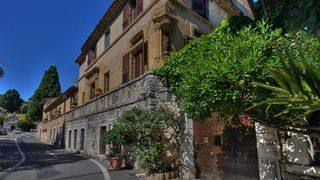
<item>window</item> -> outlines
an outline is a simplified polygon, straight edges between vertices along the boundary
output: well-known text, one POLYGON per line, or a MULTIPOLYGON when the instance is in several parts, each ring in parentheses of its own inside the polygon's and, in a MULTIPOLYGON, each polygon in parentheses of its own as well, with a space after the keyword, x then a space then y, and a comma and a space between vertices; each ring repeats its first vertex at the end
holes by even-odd
POLYGON ((106 152, 106 145, 103 141, 103 139, 104 135, 107 130, 107 127, 106 126, 102 126, 101 128, 100 126, 100 131, 99 146, 99 154, 105 154, 106 152))
POLYGON ((85 102, 85 95, 86 95, 84 91, 82 94, 82 104, 86 103, 85 102))
POLYGON ((107 92, 109 91, 110 85, 110 75, 109 71, 105 73, 104 76, 104 91, 107 92))
POLYGON ((144 64, 143 55, 143 51, 144 50, 140 49, 138 51, 133 54, 132 59, 133 57, 134 71, 134 78, 136 78, 140 76, 144 73, 144 64))
POLYGON ((88 55, 88 65, 90 65, 96 58, 96 45, 94 46, 89 50, 88 55))
POLYGON ((110 30, 108 30, 105 34, 105 44, 104 42, 105 46, 105 50, 106 49, 109 47, 110 43, 110 30))
POLYGON ((85 129, 81 129, 80 136, 80 150, 84 150, 84 145, 85 133, 85 129))
POLYGON ((123 29, 125 29, 134 19, 140 15, 143 10, 143 0, 129 0, 128 4, 125 7, 123 11, 123 29))
POLYGON ((68 135, 68 147, 70 150, 71 146, 71 136, 72 132, 73 131, 69 130, 68 135))
POLYGON ((73 146, 74 144, 73 149, 75 149, 76 151, 77 147, 77 138, 78 134, 77 133, 77 129, 75 129, 74 132, 74 142, 73 146))
POLYGON ((138 17, 143 10, 143 0, 136 0, 135 13, 135 17, 138 17))
POLYGON ((63 133, 62 126, 60 126, 59 129, 59 140, 61 141, 63 138, 63 133))
POLYGON ((199 14, 201 16, 205 18, 207 18, 207 0, 192 0, 192 10, 199 14))
POLYGON ((91 99, 95 98, 96 86, 95 80, 94 82, 90 84, 90 99, 91 99))
POLYGON ((129 63, 130 55, 129 53, 123 56, 123 65, 121 66, 123 66, 122 70, 123 68, 122 78, 122 82, 125 83, 128 81, 129 81, 129 63))
POLYGON ((130 21, 130 13, 131 9, 129 4, 127 4, 124 9, 123 12, 123 29, 124 29, 129 25, 130 21))
POLYGON ((70 98, 70 109, 74 108, 77 103, 78 105, 77 100, 78 102, 77 97, 77 93, 74 93, 70 98))
POLYGON ((197 38, 201 37, 202 33, 198 31, 194 30, 194 37, 197 38))

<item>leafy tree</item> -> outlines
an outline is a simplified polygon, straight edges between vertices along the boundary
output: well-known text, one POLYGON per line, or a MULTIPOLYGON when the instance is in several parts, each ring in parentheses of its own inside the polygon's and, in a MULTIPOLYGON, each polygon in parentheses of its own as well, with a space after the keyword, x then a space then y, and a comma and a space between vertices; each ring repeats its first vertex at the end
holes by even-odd
POLYGON ((17 126, 26 131, 30 131, 30 129, 32 129, 36 127, 35 123, 30 120, 18 120, 17 122, 17 126))
POLYGON ((20 109, 20 113, 26 114, 28 109, 29 103, 30 102, 25 102, 21 105, 20 109))
MULTIPOLYGON (((299 42, 295 41, 294 45, 292 45, 302 49, 298 52, 300 56, 301 62, 297 61, 293 61, 292 56, 293 58, 292 52, 288 51, 281 52, 285 58, 281 59, 282 67, 272 67, 268 72, 277 83, 277 85, 273 86, 269 84, 264 84, 255 82, 252 84, 272 91, 272 95, 265 100, 259 103, 255 104, 252 108, 254 108, 266 104, 276 106, 280 105, 285 106, 285 109, 275 116, 285 116, 288 114, 295 114, 297 117, 297 119, 301 119, 303 115, 305 116, 309 116, 318 111, 320 111, 320 75, 319 70, 313 67, 312 60, 315 60, 320 61, 320 57, 315 55, 316 53, 311 54, 307 54, 303 53, 305 51, 299 42), (288 62, 283 61, 288 57, 288 62), (304 112, 302 113, 296 113, 298 112, 304 112), (309 57, 311 60, 308 60, 309 57)), ((319 43, 314 45, 320 48, 319 43)), ((320 123, 319 119, 317 119, 317 123, 320 123)))
POLYGON ((256 12, 258 19, 264 18, 268 18, 275 27, 285 28, 285 31, 295 32, 303 30, 308 31, 306 32, 320 33, 320 0, 300 0, 296 1, 288 0, 259 0, 255 3, 256 12))
POLYGON ((40 121, 42 118, 42 112, 45 98, 49 98, 58 96, 61 92, 61 88, 59 80, 59 78, 57 70, 55 66, 51 66, 45 73, 38 88, 30 99, 30 102, 28 108, 27 113, 29 117, 32 121, 40 121))
MULTIPOLYGON (((278 51, 288 50, 292 52, 293 59, 298 60, 300 48, 292 47, 292 40, 297 38, 303 48, 303 53, 308 56, 313 57, 319 56, 319 40, 317 37, 301 38, 305 34, 301 33, 283 36, 281 29, 275 29, 267 23, 263 21, 257 22, 255 26, 250 24, 235 31, 234 30, 234 17, 223 22, 221 26, 210 34, 202 37, 192 42, 179 51, 171 54, 165 61, 162 67, 156 70, 156 72, 170 88, 182 97, 181 105, 184 111, 194 118, 199 119, 210 116, 212 112, 218 112, 222 120, 229 122, 231 116, 235 123, 239 121, 239 115, 245 113, 269 123, 278 125, 286 122, 287 118, 274 118, 275 115, 282 111, 284 107, 272 107, 266 112, 267 105, 253 109, 249 112, 245 111, 256 102, 260 102, 268 97, 272 93, 268 90, 252 86, 252 82, 268 83, 272 85, 276 83, 268 74, 268 69, 271 67, 281 66, 280 59, 284 57, 278 51)), ((309 58, 316 65, 315 68, 319 69, 319 59, 309 58)))
POLYGON ((164 108, 145 110, 137 108, 132 108, 121 115, 114 125, 113 129, 105 133, 104 138, 104 142, 108 144, 112 143, 114 147, 121 145, 127 145, 134 146, 134 152, 138 160, 138 164, 142 169, 146 169, 149 173, 164 172, 173 169, 172 165, 174 165, 176 169, 179 158, 174 156, 170 158, 165 156, 169 148, 172 152, 171 153, 176 153, 179 151, 177 143, 179 140, 179 119, 174 116, 171 112, 164 108), (173 148, 177 151, 173 152, 173 148))
POLYGON ((8 111, 12 113, 18 111, 20 108, 23 102, 24 102, 23 99, 22 100, 18 91, 14 89, 11 89, 9 90, 1 96, 0 102, 0 106, 8 111))

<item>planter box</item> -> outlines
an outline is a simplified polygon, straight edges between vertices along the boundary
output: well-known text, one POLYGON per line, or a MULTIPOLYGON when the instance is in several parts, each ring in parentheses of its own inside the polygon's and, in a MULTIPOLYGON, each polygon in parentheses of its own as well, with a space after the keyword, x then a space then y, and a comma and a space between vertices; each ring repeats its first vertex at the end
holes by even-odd
POLYGON ((109 164, 107 166, 108 170, 116 171, 120 170, 122 165, 123 159, 121 159, 116 157, 112 157, 111 159, 110 157, 109 164))
POLYGON ((149 180, 163 180, 174 179, 179 176, 179 175, 178 171, 169 171, 171 172, 157 173, 156 173, 148 177, 149 180))

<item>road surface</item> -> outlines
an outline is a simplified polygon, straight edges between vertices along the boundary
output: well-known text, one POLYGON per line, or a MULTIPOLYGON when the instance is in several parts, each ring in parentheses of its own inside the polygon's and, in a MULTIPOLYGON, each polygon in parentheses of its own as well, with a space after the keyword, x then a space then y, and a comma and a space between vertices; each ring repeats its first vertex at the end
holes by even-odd
POLYGON ((59 150, 53 146, 42 143, 35 138, 33 134, 29 133, 23 133, 19 135, 11 134, 7 136, 0 136, 0 180, 48 180, 70 180, 74 179, 81 180, 110 180, 110 176, 103 166, 102 166, 96 161, 77 154, 71 154, 64 150, 59 150))

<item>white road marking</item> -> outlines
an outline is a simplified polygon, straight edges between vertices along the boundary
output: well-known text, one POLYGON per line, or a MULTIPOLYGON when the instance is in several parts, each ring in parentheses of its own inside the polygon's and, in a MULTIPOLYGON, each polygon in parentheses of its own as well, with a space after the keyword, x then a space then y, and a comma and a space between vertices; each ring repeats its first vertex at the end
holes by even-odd
POLYGON ((111 178, 108 172, 105 167, 95 160, 87 157, 83 155, 79 155, 86 158, 87 159, 88 159, 94 163, 100 168, 103 173, 104 177, 105 180, 111 180, 111 178))
POLYGON ((8 172, 13 171, 24 163, 26 159, 25 155, 20 146, 18 142, 17 143, 17 138, 15 138, 15 142, 21 156, 21 158, 19 162, 15 165, 14 166, 4 170, 4 171, 0 173, 0 177, 1 177, 7 174, 8 172))

